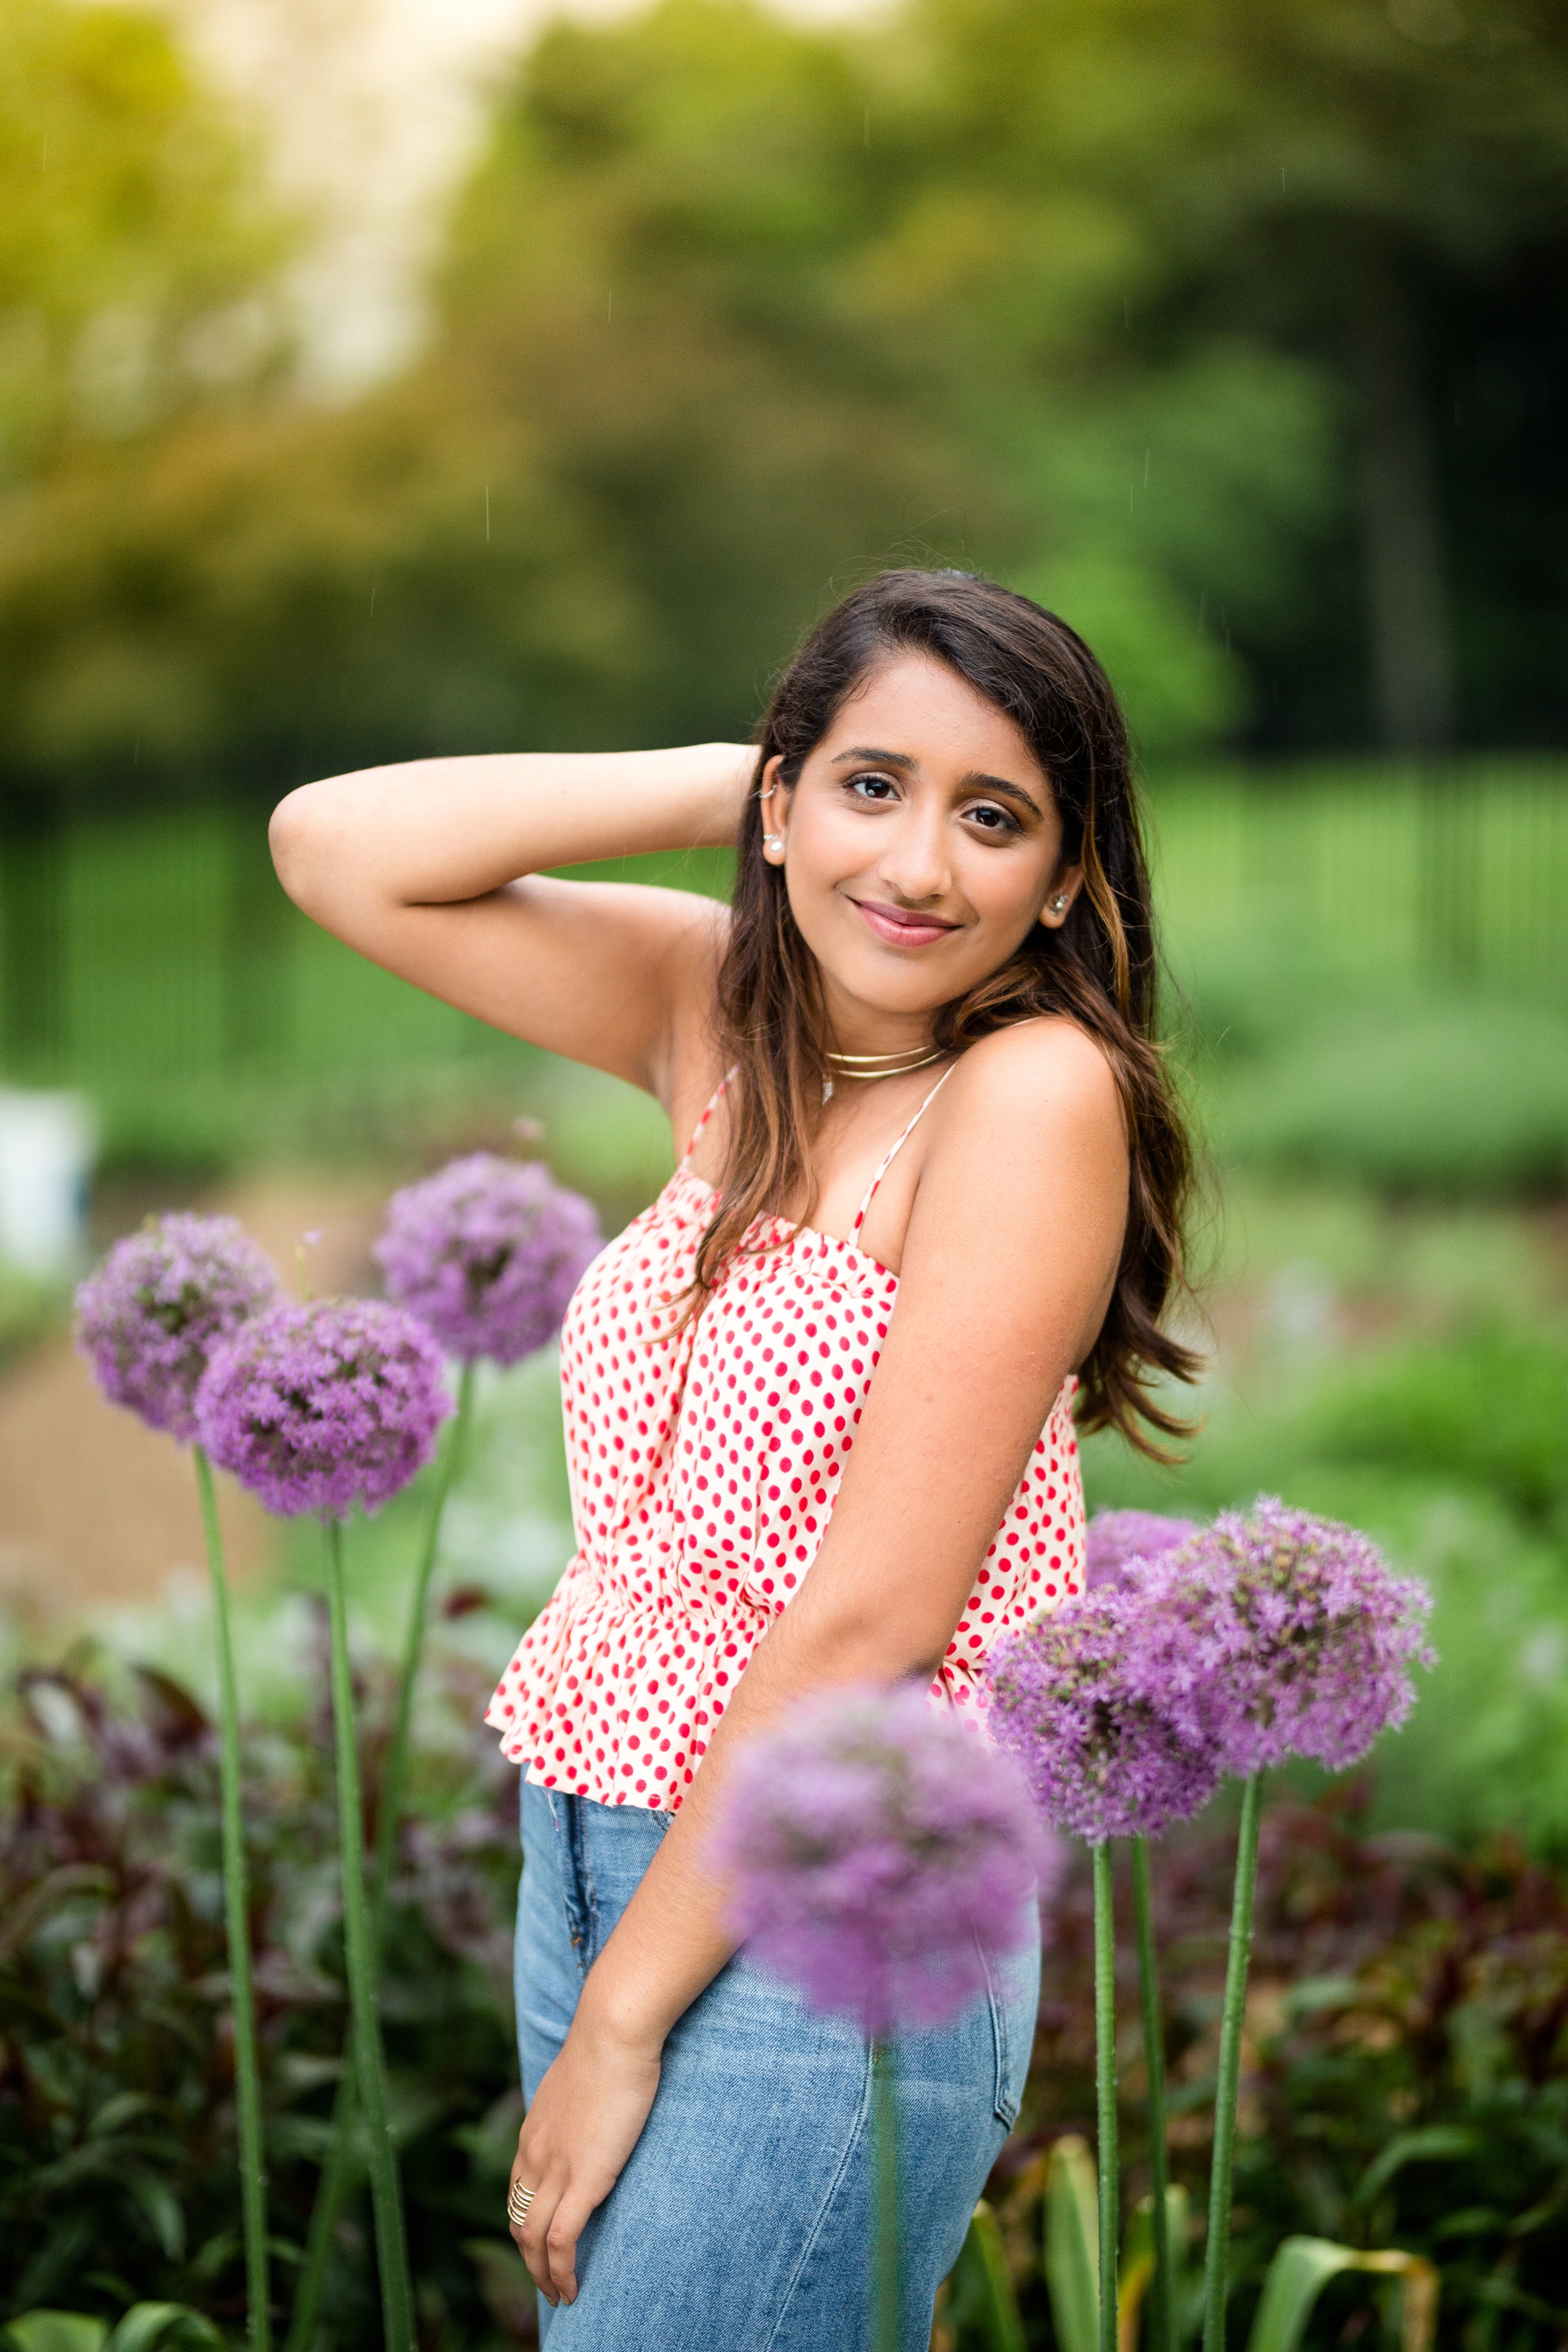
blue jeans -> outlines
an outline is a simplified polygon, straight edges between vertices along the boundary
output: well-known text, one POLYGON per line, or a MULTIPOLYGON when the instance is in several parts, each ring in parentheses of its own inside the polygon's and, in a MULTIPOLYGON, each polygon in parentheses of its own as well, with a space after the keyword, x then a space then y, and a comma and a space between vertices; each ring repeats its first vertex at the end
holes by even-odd
MULTIPOLYGON (((871 2342, 872 2155, 868 2050, 852 2024, 819 2015, 740 1952, 679 2020, 666 2044, 659 2088, 645 2128, 612 2194, 590 2220, 579 2245, 577 2302, 539 2313, 548 2352, 862 2352, 871 2342)), ((975 2200, 1016 2115, 1030 2053, 1038 1991, 1039 1944, 1032 1925, 1021 1950, 992 1970, 992 1986, 947 2025, 902 2036, 894 2046, 900 2199, 902 2352, 927 2352, 936 2289, 958 2255, 975 2200)), ((668 1828, 671 1816, 600 1803, 523 1784, 524 1867, 516 1943, 516 1990, 523 2087, 529 2100, 564 2040, 586 1972, 611 1933, 668 1828)))

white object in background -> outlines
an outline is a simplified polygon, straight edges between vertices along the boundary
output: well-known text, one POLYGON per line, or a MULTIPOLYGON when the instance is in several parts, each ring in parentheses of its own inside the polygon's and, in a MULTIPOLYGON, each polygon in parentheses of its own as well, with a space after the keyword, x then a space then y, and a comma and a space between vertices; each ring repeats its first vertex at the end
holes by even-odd
POLYGON ((88 1187, 97 1144, 97 1127, 91 1106, 84 1096, 66 1091, 26 1091, 0 1087, 0 1259, 27 1275, 45 1279, 73 1274, 83 1255, 88 1187))

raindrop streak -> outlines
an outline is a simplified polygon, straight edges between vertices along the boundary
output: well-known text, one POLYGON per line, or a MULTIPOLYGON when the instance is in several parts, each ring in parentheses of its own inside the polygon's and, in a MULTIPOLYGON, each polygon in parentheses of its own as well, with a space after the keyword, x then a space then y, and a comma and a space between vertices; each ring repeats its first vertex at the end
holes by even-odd
POLYGON ((373 620, 374 613, 381 575, 379 571, 375 575, 373 583, 370 603, 370 616, 373 620))
POLYGON ((1143 486, 1146 489, 1149 486, 1150 475, 1150 463, 1152 450, 1146 449, 1145 463, 1143 478, 1143 486))
POLYGON ((606 307, 606 320, 607 324, 611 322, 613 315, 613 291, 607 295, 606 307))
POLYGON ((870 131, 869 110, 868 107, 865 110, 864 123, 864 130, 865 144, 868 149, 870 145, 870 131))
MULTIPOLYGON (((487 544, 490 542, 490 494, 489 485, 485 491, 485 534, 487 544)), ((374 591, 373 593, 373 610, 374 608, 374 591)))

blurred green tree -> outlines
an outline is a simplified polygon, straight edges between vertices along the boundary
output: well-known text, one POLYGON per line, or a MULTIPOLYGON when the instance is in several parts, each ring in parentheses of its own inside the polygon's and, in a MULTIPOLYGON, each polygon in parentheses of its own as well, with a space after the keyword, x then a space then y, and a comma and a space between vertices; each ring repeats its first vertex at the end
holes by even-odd
POLYGON ((222 389, 246 384, 281 362, 287 344, 271 286, 285 232, 239 130, 193 73, 169 26, 149 9, 47 0, 0 0, 0 485, 16 488, 73 441, 136 435, 222 389))
POLYGON ((1170 756, 1245 729, 1256 741, 1444 741, 1453 723, 1489 740, 1562 732, 1568 710, 1559 659, 1568 466, 1548 425, 1558 323, 1540 294, 1567 232, 1568 23, 1516 1, 1268 0, 922 0, 857 28, 803 29, 741 0, 668 0, 628 20, 549 26, 497 94, 489 141, 450 219, 427 352, 402 379, 333 414, 288 406, 179 418, 157 434, 61 457, 43 491, 0 516, 0 766, 34 785, 215 782, 270 791, 311 772, 429 750, 704 736, 743 729, 802 621, 848 579, 900 558, 977 564, 1054 602, 1106 651, 1147 752, 1170 756))

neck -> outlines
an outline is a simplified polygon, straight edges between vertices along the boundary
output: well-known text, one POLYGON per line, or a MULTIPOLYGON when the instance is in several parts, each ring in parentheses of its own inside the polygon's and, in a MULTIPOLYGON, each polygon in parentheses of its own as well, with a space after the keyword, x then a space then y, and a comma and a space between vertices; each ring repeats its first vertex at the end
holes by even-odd
POLYGON ((842 998, 831 986, 826 991, 826 1031, 824 1049, 829 1059, 861 1060, 870 1058, 889 1061, 932 1052, 931 1012, 891 1013, 842 998))

